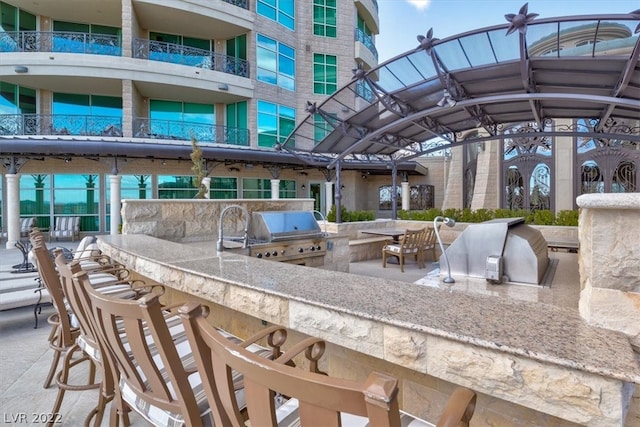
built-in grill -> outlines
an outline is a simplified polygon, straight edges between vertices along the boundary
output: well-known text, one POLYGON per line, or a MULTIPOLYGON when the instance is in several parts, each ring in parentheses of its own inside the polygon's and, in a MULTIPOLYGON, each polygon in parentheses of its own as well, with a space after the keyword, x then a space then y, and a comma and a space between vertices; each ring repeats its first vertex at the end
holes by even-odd
POLYGON ((324 264, 324 257, 326 253, 326 239, 312 211, 263 211, 265 212, 252 212, 248 235, 250 255, 259 258, 311 266, 320 266, 324 264))
POLYGON ((540 231, 524 223, 524 218, 508 218, 492 220, 476 224, 470 224, 446 250, 452 273, 474 277, 484 278, 491 282, 498 283, 503 281, 518 283, 541 284, 549 263, 547 243, 540 231))

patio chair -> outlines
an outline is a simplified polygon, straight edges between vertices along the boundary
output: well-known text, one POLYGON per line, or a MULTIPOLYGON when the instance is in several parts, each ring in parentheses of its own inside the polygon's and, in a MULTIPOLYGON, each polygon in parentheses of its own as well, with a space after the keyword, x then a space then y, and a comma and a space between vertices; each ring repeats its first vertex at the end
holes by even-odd
POLYGON ((52 238, 54 238, 57 240, 60 238, 71 238, 72 242, 77 238, 79 238, 80 226, 80 217, 76 216, 59 216, 55 218, 55 225, 54 229, 50 232, 49 239, 50 243, 52 238))
POLYGON ((424 242, 421 250, 419 256, 421 256, 423 261, 423 267, 424 265, 425 257, 427 252, 431 251, 433 261, 436 261, 436 251, 437 237, 435 233, 435 229, 431 227, 427 227, 426 229, 424 242))
MULTIPOLYGON (((199 305, 191 303, 180 308, 179 312, 183 319, 185 329, 194 352, 194 356, 198 369, 205 378, 205 391, 211 406, 215 405, 219 407, 216 425, 242 427, 246 425, 274 427, 293 426, 376 426, 381 427, 400 426, 424 427, 433 425, 398 409, 398 379, 375 371, 364 382, 337 378, 288 366, 282 362, 290 359, 287 351, 277 360, 262 359, 226 339, 208 324, 199 305), (245 419, 240 411, 241 407, 232 382, 232 373, 241 373, 244 379, 246 403, 249 420, 245 424, 245 419), (276 406, 275 396, 287 396, 286 401, 280 406, 276 406)), ((437 425, 443 427, 468 426, 475 408, 476 394, 469 389, 459 388, 453 393, 437 425)))
MULTIPOLYGON (((77 340, 82 335, 77 315, 72 309, 62 286, 62 280, 47 249, 43 239, 36 233, 31 237, 33 258, 37 267, 41 280, 48 292, 56 312, 47 319, 52 328, 48 338, 50 348, 54 351, 51 365, 43 386, 48 389, 54 379, 58 388, 58 393, 51 413, 58 413, 67 390, 88 390, 100 387, 100 383, 95 381, 95 370, 94 361, 90 356, 96 353, 92 350, 87 350, 89 346, 79 345, 77 340), (70 369, 86 361, 91 363, 88 382, 84 384, 68 384, 70 369), (79 358, 74 357, 80 349, 84 352, 79 358), (62 357, 62 363, 59 373, 57 369, 62 357)), ((101 271, 91 273, 91 286, 102 292, 123 298, 135 298, 140 292, 127 281, 122 281, 116 276, 101 271)), ((59 255, 58 264, 67 264, 65 258, 59 255)))
MULTIPOLYGON (((31 231, 36 225, 36 217, 25 217, 20 219, 20 237, 28 237, 31 231)), ((0 238, 8 238, 8 232, 0 232, 0 238)))
POLYGON ((424 268, 424 261, 422 255, 423 246, 426 236, 426 228, 422 228, 420 229, 407 229, 398 243, 392 243, 391 241, 382 248, 382 257, 383 267, 386 268, 387 262, 387 258, 390 256, 398 257, 401 272, 404 272, 405 257, 410 256, 415 258, 419 268, 424 268))
MULTIPOLYGON (((88 285, 86 276, 80 275, 74 280, 87 291, 93 311, 95 324, 100 338, 119 374, 118 385, 111 414, 112 426, 130 408, 154 425, 185 425, 194 427, 213 424, 218 408, 210 406, 203 389, 201 377, 193 362, 193 355, 179 316, 167 316, 157 296, 149 294, 136 301, 116 299, 98 292, 88 285)), ((287 332, 281 327, 270 327, 244 341, 222 330, 217 329, 226 341, 237 343, 259 359, 278 357, 287 332), (263 347, 255 342, 266 337, 270 347, 263 347)), ((240 401, 245 400, 241 375, 234 375, 231 381, 240 401)))

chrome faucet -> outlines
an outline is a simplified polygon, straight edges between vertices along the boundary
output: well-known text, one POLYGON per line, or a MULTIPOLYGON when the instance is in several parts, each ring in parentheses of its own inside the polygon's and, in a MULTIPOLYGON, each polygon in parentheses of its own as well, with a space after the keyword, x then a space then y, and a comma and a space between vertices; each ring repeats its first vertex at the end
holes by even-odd
POLYGON ((243 244, 243 248, 248 248, 248 233, 249 223, 250 219, 248 210, 244 207, 239 205, 229 205, 224 208, 220 214, 217 245, 217 251, 224 251, 224 238, 223 233, 224 217, 227 211, 231 209, 240 209, 243 213, 245 217, 244 236, 240 237, 231 237, 227 239, 237 241, 242 239, 243 244))
POLYGON ((314 213, 314 219, 316 213, 319 215, 324 222, 324 236, 326 236, 328 235, 327 230, 327 221, 325 215, 321 212, 317 210, 313 210, 312 212, 314 213))

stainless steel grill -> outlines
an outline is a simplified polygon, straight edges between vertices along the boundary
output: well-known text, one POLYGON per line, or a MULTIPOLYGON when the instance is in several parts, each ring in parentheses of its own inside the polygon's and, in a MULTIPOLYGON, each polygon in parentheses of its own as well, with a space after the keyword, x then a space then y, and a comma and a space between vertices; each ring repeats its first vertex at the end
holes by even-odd
POLYGON ((324 264, 324 256, 326 252, 326 239, 319 225, 311 211, 267 211, 265 212, 252 212, 249 230, 249 241, 250 255, 258 258, 300 264, 310 266, 319 266, 324 264))
POLYGON ((541 284, 549 263, 547 244, 540 231, 525 224, 523 218, 508 218, 506 219, 497 219, 477 224, 470 224, 446 250, 452 273, 475 277, 484 278, 492 282, 500 282, 504 280, 509 282, 535 284, 541 284))

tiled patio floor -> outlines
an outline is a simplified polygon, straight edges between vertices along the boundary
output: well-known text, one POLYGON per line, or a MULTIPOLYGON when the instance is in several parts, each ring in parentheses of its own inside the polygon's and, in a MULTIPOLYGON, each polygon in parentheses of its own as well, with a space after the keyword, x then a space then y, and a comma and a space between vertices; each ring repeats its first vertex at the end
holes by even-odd
MULTIPOLYGON (((57 393, 55 385, 45 390, 42 385, 51 362, 52 353, 47 344, 49 329, 46 319, 54 311, 51 305, 45 305, 39 317, 39 327, 34 330, 34 313, 33 306, 0 311, 0 422, 4 425, 42 424, 35 421, 38 416, 46 416, 50 411, 57 393)), ((579 287, 578 277, 577 254, 558 252, 549 252, 556 265, 556 270, 550 286, 516 285, 492 285, 480 279, 468 279, 454 276, 456 284, 446 285, 436 278, 424 278, 435 266, 427 262, 427 269, 419 269, 410 263, 405 267, 405 273, 400 273, 398 265, 390 265, 383 270, 380 259, 350 264, 351 273, 412 283, 420 280, 424 286, 448 287, 451 291, 476 292, 501 298, 513 298, 558 305, 577 310, 579 287)), ((60 425, 82 425, 86 415, 97 402, 98 390, 78 392, 67 392, 60 412, 62 417, 60 425)), ((15 280, 33 281, 36 273, 19 276, 11 273, 11 266, 22 262, 22 255, 16 250, 8 250, 0 247, 0 286, 15 280)), ((131 415, 132 426, 147 426, 145 420, 131 415)), ((86 375, 78 375, 77 381, 86 380, 86 375)), ((108 425, 108 415, 102 424, 108 425)))

